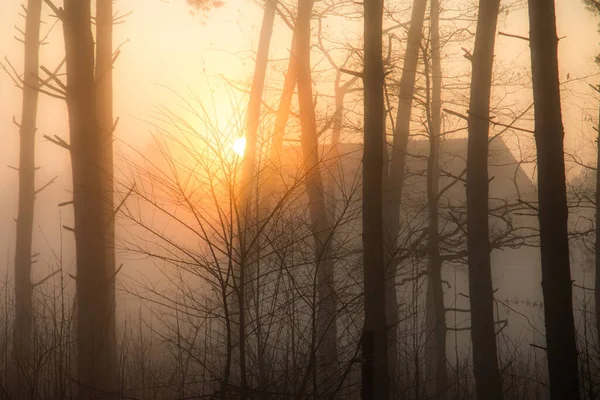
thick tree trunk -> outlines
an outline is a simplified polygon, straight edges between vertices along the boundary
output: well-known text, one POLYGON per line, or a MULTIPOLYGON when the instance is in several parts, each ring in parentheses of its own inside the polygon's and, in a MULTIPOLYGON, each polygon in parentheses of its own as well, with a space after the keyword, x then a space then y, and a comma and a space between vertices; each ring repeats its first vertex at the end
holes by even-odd
POLYGON ((406 155, 406 150, 409 138, 413 97, 420 49, 421 45, 424 19, 427 0, 414 0, 410 27, 407 39, 407 48, 404 60, 401 79, 399 87, 400 93, 391 153, 390 165, 385 164, 384 181, 384 238, 386 277, 386 310, 389 329, 389 349, 390 375, 394 387, 398 372, 398 329, 399 317, 396 287, 397 262, 393 260, 397 247, 397 241, 400 230, 400 210, 405 171, 406 155))
POLYGON ((115 358, 111 361, 111 365, 117 365, 116 309, 116 298, 115 285, 116 281, 115 236, 114 185, 113 146, 114 138, 113 101, 113 0, 96 0, 96 63, 95 70, 97 122, 101 145, 100 149, 102 182, 102 195, 104 202, 103 220, 105 227, 105 236, 104 243, 106 255, 105 266, 107 275, 114 277, 107 282, 108 297, 112 300, 110 313, 113 317, 109 318, 107 329, 107 347, 109 355, 115 358))
POLYGON ((78 367, 77 367, 80 398, 113 398, 113 394, 117 389, 117 367, 114 363, 117 358, 112 340, 115 323, 114 306, 113 274, 107 269, 106 238, 106 229, 103 217, 106 205, 102 195, 103 181, 102 137, 98 128, 94 71, 94 46, 91 23, 91 5, 89 0, 65 0, 63 14, 67 72, 67 105, 69 114, 70 144, 73 178, 73 192, 77 265, 76 287, 77 291, 78 367))
POLYGON ((488 147, 490 103, 494 46, 499 4, 499 0, 480 0, 476 37, 472 59, 472 74, 468 123, 467 180, 466 186, 467 208, 467 232, 469 283, 474 370, 477 397, 481 399, 499 399, 503 398, 501 378, 498 363, 494 318, 494 300, 491 269, 489 236, 488 205, 489 194, 488 161, 488 147))
POLYGON ((40 32, 42 0, 29 0, 27 4, 25 39, 24 80, 20 134, 19 185, 19 206, 16 227, 15 280, 15 321, 13 332, 14 359, 12 365, 16 368, 15 395, 23 399, 27 395, 31 365, 33 313, 33 288, 31 278, 32 252, 32 240, 34 213, 35 191, 35 143, 39 88, 38 74, 39 64, 40 32))
POLYGON ((251 90, 246 122, 246 146, 243 159, 242 170, 242 177, 240 182, 239 207, 240 226, 239 249, 240 260, 234 272, 237 287, 236 302, 232 305, 234 322, 238 329, 233 341, 238 344, 234 357, 238 361, 241 383, 242 397, 247 396, 248 383, 247 378, 246 351, 246 317, 248 297, 253 294, 252 277, 256 270, 256 263, 258 259, 257 232, 257 205, 252 203, 256 187, 256 167, 258 132, 260 121, 261 102, 263 93, 276 8, 277 0, 267 0, 261 28, 256 59, 255 71, 251 90))
POLYGON ((306 170, 306 184, 311 222, 311 227, 315 248, 318 302, 317 306, 316 359, 316 372, 318 387, 321 394, 326 394, 327 387, 333 387, 337 379, 337 333, 336 324, 337 302, 334 283, 333 261, 330 250, 333 231, 325 200, 325 192, 320 167, 315 113, 313 100, 310 55, 310 22, 313 4, 313 0, 300 0, 298 6, 298 15, 296 25, 298 58, 298 95, 300 111, 301 137, 303 160, 306 170))
POLYGON ((546 331, 546 342, 550 383, 550 395, 552 399, 579 399, 578 359, 572 300, 572 286, 570 268, 568 236, 568 215, 563 141, 564 135, 562 120, 558 68, 556 21, 554 0, 529 0, 530 43, 535 117, 535 135, 537 151, 539 214, 543 293, 546 331))
POLYGON ((427 188, 429 219, 429 274, 428 295, 430 299, 427 310, 428 316, 428 342, 427 347, 430 352, 428 361, 430 375, 429 380, 429 395, 433 398, 442 400, 447 398, 448 380, 446 357, 446 324, 444 298, 442 279, 442 262, 439 245, 439 206, 438 202, 439 186, 439 164, 441 129, 441 88, 442 78, 439 29, 440 0, 431 0, 431 43, 432 79, 430 128, 430 151, 428 161, 427 188))
POLYGON ((388 329, 386 317, 385 274, 382 188, 383 190, 383 147, 385 138, 384 123, 384 99, 383 95, 384 77, 382 54, 382 30, 383 0, 365 0, 363 4, 364 8, 364 68, 363 72, 364 94, 364 131, 362 223, 363 253, 365 326, 363 334, 363 362, 362 375, 364 399, 390 399, 390 383, 388 359, 388 329))

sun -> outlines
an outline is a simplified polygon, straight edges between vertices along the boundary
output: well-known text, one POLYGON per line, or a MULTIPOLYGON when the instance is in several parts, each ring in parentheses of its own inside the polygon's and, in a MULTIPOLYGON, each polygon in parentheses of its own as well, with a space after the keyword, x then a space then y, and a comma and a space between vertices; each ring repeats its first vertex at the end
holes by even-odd
POLYGON ((246 143, 246 139, 245 137, 241 137, 237 139, 236 139, 233 144, 233 149, 234 153, 239 156, 243 156, 245 151, 246 143))

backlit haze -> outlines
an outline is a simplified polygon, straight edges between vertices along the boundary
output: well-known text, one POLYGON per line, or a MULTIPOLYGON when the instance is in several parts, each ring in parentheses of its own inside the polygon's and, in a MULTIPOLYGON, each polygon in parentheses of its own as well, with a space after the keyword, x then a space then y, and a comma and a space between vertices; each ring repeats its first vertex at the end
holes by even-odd
MULTIPOLYGON (((226 0, 222 6, 196 16, 185 0, 117 0, 114 7, 121 15, 129 13, 115 29, 115 46, 123 45, 114 70, 114 115, 120 119, 116 133, 116 153, 121 154, 145 153, 151 139, 152 125, 161 107, 176 113, 181 110, 181 117, 200 130, 202 121, 186 112, 186 100, 192 106, 202 104, 212 123, 231 134, 232 140, 227 150, 243 155, 243 121, 252 74, 262 15, 261 5, 254 1, 226 0)), ((589 161, 594 156, 592 118, 596 118, 598 102, 588 85, 600 83, 594 58, 600 51, 600 43, 596 19, 579 0, 556 0, 557 6, 561 79, 564 83, 563 102, 567 147, 589 161)), ((48 262, 53 258, 52 249, 60 248, 60 227, 72 220, 69 209, 58 213, 57 202, 70 200, 70 175, 69 158, 66 151, 42 139, 42 134, 55 135, 68 139, 66 106, 63 101, 40 95, 37 164, 41 167, 36 178, 39 187, 56 175, 57 181, 37 198, 34 246, 48 262)), ((0 260, 4 260, 3 269, 12 265, 14 246, 14 218, 17 212, 17 173, 6 167, 18 165, 18 129, 12 122, 13 115, 19 121, 21 92, 4 72, 0 71, 0 236, 0 260)), ((529 50, 527 41, 498 35, 495 61, 497 70, 525 73, 522 83, 496 94, 494 106, 514 106, 516 114, 531 103, 531 89, 528 77, 529 50)), ((276 107, 291 42, 291 30, 277 17, 270 53, 265 104, 276 107)), ((14 26, 24 27, 19 0, 0 0, 0 57, 6 56, 18 71, 22 70, 23 45, 12 37, 18 34, 14 26)), ((322 96, 317 99, 317 114, 331 114, 334 70, 316 48, 313 53, 315 92, 322 96)), ((362 23, 357 17, 352 22, 330 17, 322 33, 337 47, 344 42, 359 48, 362 23)), ((61 25, 56 24, 41 51, 41 64, 52 70, 64 57, 64 42, 61 25)), ((528 36, 527 10, 522 4, 520 8, 513 6, 500 17, 499 30, 506 33, 528 36)), ((459 46, 450 54, 447 48, 442 62, 445 75, 452 75, 468 67, 459 46)), ((409 10, 412 1, 399 0, 385 2, 393 11, 409 10)), ((48 8, 44 6, 44 34, 55 23, 48 8)), ((444 2, 446 10, 476 3, 471 0, 444 2)), ((531 137, 522 136, 523 150, 531 156, 531 137)), ((342 140, 360 142, 360 135, 347 131, 342 140)), ((333 50, 332 57, 341 64, 345 53, 333 50)), ((530 129, 532 117, 519 121, 519 126, 530 129)), ((361 121, 355 113, 346 116, 359 127, 361 121)), ((441 23, 448 30, 455 22, 449 18, 441 23)), ((74 270, 72 253, 64 264, 74 270)), ((467 110, 454 105, 447 105, 462 113, 467 110)), ((525 169, 534 178, 532 164, 525 169)), ((355 104, 348 107, 358 112, 361 108, 355 104)), ((575 167, 568 175, 573 176, 579 172, 575 167)), ((410 12, 404 12, 403 21, 408 20, 410 12)), ((73 240, 63 232, 63 241, 73 240)), ((405 38, 405 31, 398 31, 400 37, 405 38)), ((464 47, 473 49, 471 42, 464 47)), ((514 145, 516 138, 507 140, 514 145)), ((297 124, 293 117, 289 124, 297 124)))

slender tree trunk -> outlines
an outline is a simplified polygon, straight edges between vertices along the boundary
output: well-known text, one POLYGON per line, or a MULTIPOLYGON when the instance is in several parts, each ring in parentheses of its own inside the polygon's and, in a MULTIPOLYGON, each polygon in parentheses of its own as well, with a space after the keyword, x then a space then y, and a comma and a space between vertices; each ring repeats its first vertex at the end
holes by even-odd
POLYGON ((562 119, 559 83, 555 7, 554 0, 529 0, 530 43, 535 117, 535 136, 537 149, 539 214, 543 293, 546 331, 546 342, 550 383, 550 395, 552 399, 579 399, 578 359, 572 300, 572 286, 570 268, 568 236, 568 215, 563 142, 564 134, 562 119))
POLYGON ((16 369, 15 395, 24 398, 27 394, 31 364, 33 313, 33 288, 31 278, 32 252, 32 241, 34 214, 35 190, 35 143, 39 88, 38 74, 39 64, 40 32, 42 0, 29 0, 27 4, 25 36, 24 80, 20 134, 19 185, 19 206, 16 227, 15 280, 15 322, 13 330, 13 336, 14 356, 13 365, 16 369))
POLYGON ((251 90, 246 123, 246 147, 244 156, 243 175, 243 184, 250 193, 254 180, 257 146, 257 137, 260 120, 261 102, 265 83, 269 51, 277 2, 276 0, 266 0, 266 5, 262 23, 258 46, 254 76, 251 90))
POLYGON ((77 325, 78 329, 77 346, 77 367, 80 398, 113 398, 113 394, 117 389, 116 375, 117 368, 112 339, 114 323, 114 292, 111 288, 113 276, 107 268, 106 239, 106 229, 103 217, 106 207, 102 194, 103 180, 102 138, 98 126, 94 72, 94 46, 91 23, 91 0, 65 0, 63 13, 67 74, 67 105, 69 114, 70 144, 73 178, 73 192, 77 265, 76 289, 77 293, 77 325))
POLYGON ((398 372, 398 327, 399 319, 398 302, 396 290, 396 277, 398 264, 394 259, 397 248, 397 241, 400 230, 400 211, 405 172, 406 150, 409 138, 412 107, 419 54, 422 40, 423 25, 427 0, 414 0, 410 27, 407 39, 407 46, 399 88, 400 93, 391 153, 390 166, 385 165, 384 194, 384 238, 386 277, 386 309, 390 340, 389 354, 391 383, 394 387, 398 372))
POLYGON ((290 58, 288 64, 288 68, 285 77, 279 105, 276 115, 271 145, 270 156, 275 171, 279 172, 281 164, 281 153, 283 145, 287 123, 289 118, 291 105, 298 78, 297 63, 297 54, 296 31, 293 32, 292 43, 290 53, 290 58))
POLYGON ((363 359, 362 378, 364 399, 390 399, 390 386, 388 356, 388 334, 386 314, 383 214, 383 146, 385 138, 384 123, 384 99, 383 95, 384 77, 382 54, 382 34, 383 0, 365 0, 363 4, 364 8, 364 68, 363 73, 364 95, 364 132, 362 221, 363 225, 363 258, 365 325, 363 336, 363 359))
POLYGON ((113 0, 96 0, 96 64, 95 69, 97 124, 101 143, 100 152, 101 161, 102 195, 104 202, 103 220, 105 227, 105 233, 104 243, 106 255, 105 266, 107 275, 113 277, 107 283, 108 297, 112 300, 107 329, 107 351, 114 359, 110 361, 112 365, 117 365, 116 308, 116 298, 115 285, 116 281, 115 236, 115 218, 113 190, 114 186, 113 146, 114 141, 113 101, 113 0))
POLYGON ((494 320, 494 304, 489 241, 488 201, 489 197, 488 156, 489 118, 494 47, 499 4, 499 0, 480 0, 476 37, 472 60, 472 74, 468 126, 467 179, 466 189, 467 205, 467 231, 469 284, 471 315, 471 332, 473 347, 474 371, 477 396, 481 399, 502 399, 502 384, 498 364, 497 349, 494 320))
POLYGON ((240 261, 235 272, 237 291, 237 301, 233 308, 238 317, 234 322, 238 325, 237 336, 234 341, 238 343, 238 353, 235 355, 239 364, 240 375, 242 390, 242 397, 246 399, 248 386, 247 379, 246 352, 246 305, 247 295, 253 293, 253 287, 249 285, 258 257, 256 219, 256 208, 252 203, 254 191, 256 187, 256 166, 258 134, 262 98, 268 61, 268 56, 271 39, 276 8, 277 0, 267 0, 261 28, 256 59, 255 71, 251 90, 246 123, 246 145, 242 167, 242 178, 240 184, 239 207, 240 229, 239 247, 240 261))
MULTIPOLYGON (((247 204, 246 209, 250 204, 250 198, 254 182, 257 147, 257 137, 260 120, 261 103, 265 82, 269 51, 277 2, 274 0, 267 0, 261 28, 254 75, 247 114, 246 127, 246 145, 243 162, 242 173, 242 189, 245 193, 248 200, 244 199, 247 204)), ((250 214, 250 209, 244 210, 250 214)))
POLYGON ((432 79, 430 129, 430 151, 428 161, 427 188, 429 219, 429 275, 428 296, 430 303, 427 308, 428 318, 428 337, 432 343, 426 347, 432 352, 428 360, 430 376, 430 385, 429 395, 433 398, 442 400, 447 398, 448 380, 446 357, 446 324, 444 298, 442 279, 442 262, 439 245, 439 206, 438 202, 439 186, 439 165, 441 126, 441 88, 442 78, 439 29, 440 5, 440 0, 431 0, 431 43, 432 79))
POLYGON ((596 229, 595 254, 595 299, 596 321, 597 345, 600 346, 600 106, 599 108, 598 132, 597 141, 597 150, 596 189, 596 205, 595 225, 596 229))
POLYGON ((315 248, 318 302, 317 309, 317 345, 316 373, 320 392, 328 386, 332 388, 337 380, 337 333, 336 324, 337 302, 335 291, 333 261, 330 250, 333 231, 325 200, 325 191, 320 169, 315 113, 313 100, 310 55, 310 22, 313 4, 313 0, 300 0, 298 6, 298 15, 296 25, 298 58, 298 95, 300 111, 301 135, 303 161, 306 169, 306 184, 311 222, 311 227, 315 248))
POLYGON ((330 157, 334 160, 330 167, 331 173, 331 180, 327 186, 330 208, 329 216, 333 224, 337 216, 336 215, 337 200, 336 191, 337 185, 333 174, 338 170, 340 153, 339 155, 339 148, 343 123, 344 109, 344 99, 346 92, 346 86, 339 86, 340 73, 337 74, 335 86, 335 112, 333 116, 330 157))

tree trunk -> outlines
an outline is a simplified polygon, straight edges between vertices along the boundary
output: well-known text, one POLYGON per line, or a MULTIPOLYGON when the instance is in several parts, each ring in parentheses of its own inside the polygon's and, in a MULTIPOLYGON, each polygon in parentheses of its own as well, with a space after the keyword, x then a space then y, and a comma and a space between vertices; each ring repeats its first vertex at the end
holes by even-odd
POLYGON ((246 126, 246 147, 244 155, 243 176, 242 184, 249 195, 252 190, 254 180, 257 145, 257 137, 260 120, 261 103, 263 94, 267 68, 269 51, 277 2, 276 0, 267 0, 261 28, 257 52, 255 70, 248 108, 246 126))
POLYGON ((489 236, 488 203, 489 196, 488 155, 489 118, 494 45, 499 5, 499 0, 480 0, 475 45, 472 58, 472 74, 468 123, 467 180, 466 186, 467 208, 467 232, 469 283, 474 370, 477 397, 481 399, 499 399, 503 398, 501 377, 499 372, 494 319, 494 299, 491 269, 489 236))
POLYGON ((331 143, 331 149, 329 158, 333 159, 333 161, 330 165, 331 179, 328 185, 327 189, 329 200, 329 206, 330 210, 329 214, 332 224, 335 223, 336 217, 337 198, 336 194, 337 184, 335 180, 335 172, 338 171, 340 161, 339 146, 341 139, 341 135, 343 127, 344 107, 344 99, 348 86, 346 85, 340 85, 340 79, 341 73, 338 72, 335 84, 335 111, 333 117, 331 143))
POLYGON ((76 287, 77 291, 78 365, 77 369, 80 398, 112 398, 117 388, 116 378, 117 367, 114 363, 117 358, 112 340, 114 325, 114 292, 111 288, 113 277, 107 267, 105 224, 102 217, 105 211, 105 202, 102 195, 103 181, 102 139, 97 124, 96 93, 94 74, 94 46, 91 24, 91 5, 89 0, 65 0, 63 14, 67 72, 67 105, 69 114, 70 144, 73 178, 73 192, 77 265, 76 287))
POLYGON ((363 4, 364 8, 364 68, 363 73, 364 95, 364 131, 362 223, 364 292, 365 324, 363 335, 363 367, 362 371, 363 391, 363 399, 390 399, 390 386, 388 356, 388 336, 386 314, 384 247, 383 214, 383 147, 385 138, 384 123, 384 99, 383 95, 384 77, 382 54, 382 30, 383 0, 365 0, 363 4))
POLYGON ((439 186, 439 163, 441 128, 441 88, 442 78, 439 29, 440 5, 440 0, 431 0, 431 30, 432 90, 430 125, 430 151, 428 160, 427 189, 429 220, 429 273, 428 296, 430 303, 427 308, 428 317, 427 348, 431 353, 428 361, 430 376, 429 397, 442 400, 447 398, 448 380, 446 357, 446 324, 444 298, 442 279, 442 261, 440 255, 439 240, 439 206, 438 202, 439 186))
POLYGON ((298 6, 298 14, 296 24, 298 58, 298 97, 300 110, 301 138, 303 160, 306 170, 306 184, 311 222, 311 229, 314 240, 316 261, 317 289, 318 298, 317 313, 316 373, 318 387, 325 395, 327 386, 333 387, 337 379, 337 333, 336 324, 337 302, 334 283, 334 274, 333 261, 330 250, 333 231, 325 200, 325 192, 320 167, 315 113, 313 100, 310 55, 310 22, 313 4, 313 0, 300 0, 298 6))
POLYGON ((288 68, 285 77, 281 96, 278 109, 276 115, 272 139, 270 154, 271 162, 275 171, 280 173, 281 157, 281 153, 283 145, 287 123, 289 118, 291 104, 298 78, 297 63, 297 54, 296 31, 294 31, 292 39, 292 44, 290 52, 290 58, 288 64, 288 68))
POLYGON ((39 65, 40 32, 42 0, 29 0, 27 6, 25 36, 24 81, 20 131, 19 192, 19 206, 16 227, 15 280, 15 321, 13 332, 14 359, 13 364, 16 370, 15 395, 20 398, 26 397, 28 387, 31 364, 33 313, 33 288, 31 278, 32 252, 32 242, 35 194, 35 138, 37 129, 36 125, 39 91, 38 71, 39 65))
POLYGON ((398 303, 396 287, 397 262, 393 260, 397 247, 397 241, 400 230, 400 212, 402 192, 404 182, 406 155, 406 150, 409 138, 412 107, 419 54, 421 47, 423 24, 427 0, 414 0, 410 27, 407 39, 407 48, 404 60, 401 79, 399 87, 400 93, 391 153, 390 166, 385 166, 384 178, 385 193, 384 204, 384 240, 386 276, 386 309, 390 340, 389 353, 391 383, 394 387, 398 372, 398 303))
POLYGON ((572 302, 572 286, 570 268, 567 221, 568 217, 563 141, 564 135, 561 112, 557 51, 558 40, 556 32, 556 24, 554 0, 529 0, 530 43, 535 117, 535 135, 537 151, 539 214, 543 293, 546 331, 546 342, 550 383, 550 395, 552 399, 579 399, 578 359, 572 302))
POLYGON ((116 310, 116 300, 115 285, 116 281, 115 236, 114 185, 113 146, 114 138, 113 101, 113 0, 96 0, 96 64, 95 71, 96 93, 96 103, 98 132, 101 142, 100 153, 101 161, 102 195, 104 202, 103 220, 105 227, 105 237, 104 241, 106 255, 105 266, 108 276, 114 277, 107 282, 108 297, 112 300, 110 313, 113 317, 108 320, 111 325, 107 327, 107 348, 114 349, 109 352, 110 356, 116 357, 111 361, 111 365, 117 365, 116 310))
POLYGON ((596 186, 595 205, 596 209, 595 220, 596 233, 595 248, 595 299, 596 321, 597 346, 600 346, 600 106, 599 108, 598 131, 597 141, 596 186))
POLYGON ((233 340, 239 344, 235 356, 238 360, 243 399, 248 395, 246 356, 246 309, 247 297, 253 293, 251 278, 258 258, 256 219, 256 208, 252 203, 254 191, 256 187, 256 173, 257 141, 262 97, 266 75, 268 56, 271 39, 276 8, 277 0, 267 0, 261 28, 256 59, 255 71, 251 90, 246 122, 246 147, 244 153, 240 186, 239 204, 240 228, 239 247, 240 261, 234 274, 237 287, 237 303, 233 304, 234 321, 238 328, 233 340), (235 319, 237 313, 237 322, 235 319))

